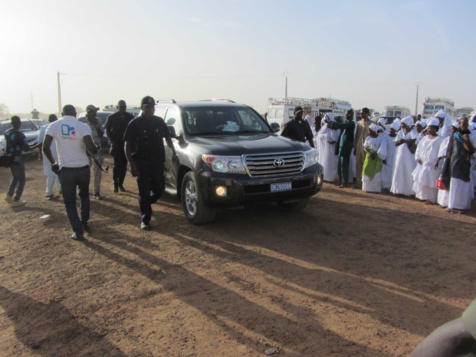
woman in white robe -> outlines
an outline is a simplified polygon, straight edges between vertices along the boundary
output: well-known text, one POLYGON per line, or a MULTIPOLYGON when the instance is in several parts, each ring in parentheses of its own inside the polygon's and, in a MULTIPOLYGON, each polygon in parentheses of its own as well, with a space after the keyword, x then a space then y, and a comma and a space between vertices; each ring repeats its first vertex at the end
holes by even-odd
POLYGON ((395 142, 397 138, 397 134, 400 129, 400 121, 394 121, 390 126, 388 135, 384 136, 382 145, 386 144, 387 153, 387 157, 383 163, 382 174, 382 188, 388 192, 391 188, 394 169, 395 164, 396 148, 395 142))
POLYGON ((415 155, 415 160, 417 164, 413 173, 414 184, 413 187, 416 197, 427 204, 432 204, 436 203, 437 199, 438 190, 436 186, 436 182, 440 175, 442 165, 437 166, 440 144, 443 139, 437 135, 437 133, 439 126, 439 121, 435 118, 431 118, 427 129, 428 135, 423 137, 417 147, 415 155))
POLYGON ((387 153, 387 148, 386 144, 383 140, 382 134, 378 135, 383 130, 378 124, 371 124, 369 128, 369 136, 365 139, 364 148, 366 155, 363 168, 362 190, 366 192, 371 192, 380 193, 382 186, 381 178, 382 166, 382 161, 386 159, 387 153), (374 164, 371 170, 368 170, 367 164, 371 162, 374 164), (378 165, 379 169, 374 168, 378 165))
POLYGON ((400 195, 410 196, 414 195, 413 186, 413 178, 412 174, 416 165, 413 152, 409 148, 415 144, 417 135, 416 131, 411 129, 413 122, 413 118, 409 116, 401 120, 401 129, 397 135, 396 145, 397 147, 396 151, 395 166, 392 181, 391 191, 393 194, 400 195))
POLYGON ((336 150, 336 146, 339 138, 340 130, 334 130, 329 128, 327 124, 330 121, 335 121, 334 117, 332 113, 326 113, 322 121, 322 125, 317 135, 317 145, 319 157, 319 162, 323 167, 324 181, 330 182, 334 182, 338 174, 338 156, 336 150))

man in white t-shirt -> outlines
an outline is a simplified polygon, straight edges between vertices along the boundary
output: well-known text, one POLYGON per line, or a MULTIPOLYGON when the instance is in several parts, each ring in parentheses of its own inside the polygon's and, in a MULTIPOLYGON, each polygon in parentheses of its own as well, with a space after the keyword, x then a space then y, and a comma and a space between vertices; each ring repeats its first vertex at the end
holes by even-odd
POLYGON ((88 229, 87 223, 89 219, 90 204, 89 193, 90 173, 89 160, 85 150, 88 150, 95 154, 100 148, 94 144, 91 135, 91 130, 89 126, 76 120, 76 111, 73 105, 67 105, 63 107, 63 117, 59 120, 49 125, 47 129, 43 145, 43 153, 50 162, 53 172, 57 173, 61 184, 63 197, 67 215, 74 232, 70 238, 77 240, 84 240, 83 231, 88 229), (58 157, 58 161, 56 162, 51 151, 51 143, 55 138, 58 157), (76 206, 76 192, 78 189, 80 200, 81 219, 79 218, 76 206))
MULTIPOLYGON (((54 187, 56 183, 56 185, 61 195, 61 189, 59 181, 56 174, 51 170, 51 165, 48 160, 43 158, 42 151, 42 146, 45 136, 48 125, 45 125, 40 128, 39 140, 40 144, 40 158, 43 162, 43 167, 44 173, 47 178, 46 183, 46 188, 45 197, 50 200, 59 197, 54 195, 54 187)), ((57 153, 55 141, 53 140, 51 147, 52 156, 56 162, 57 160, 57 153)), ((48 120, 50 124, 58 120, 57 116, 54 114, 50 114, 48 120)))

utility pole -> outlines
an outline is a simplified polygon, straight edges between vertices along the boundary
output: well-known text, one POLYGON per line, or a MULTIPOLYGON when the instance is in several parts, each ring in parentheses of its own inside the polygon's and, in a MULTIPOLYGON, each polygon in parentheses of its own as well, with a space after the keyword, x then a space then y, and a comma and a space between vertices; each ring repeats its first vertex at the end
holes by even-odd
POLYGON ((58 97, 58 112, 61 116, 62 110, 62 106, 61 93, 61 89, 60 76, 61 74, 58 70, 57 75, 57 79, 58 97))
POLYGON ((287 99, 288 95, 288 78, 289 72, 283 72, 282 74, 285 78, 285 99, 287 99))
POLYGON ((416 97, 415 112, 415 116, 419 115, 418 114, 418 104, 419 90, 419 86, 423 83, 421 82, 417 82, 415 83, 417 87, 416 88, 416 97))

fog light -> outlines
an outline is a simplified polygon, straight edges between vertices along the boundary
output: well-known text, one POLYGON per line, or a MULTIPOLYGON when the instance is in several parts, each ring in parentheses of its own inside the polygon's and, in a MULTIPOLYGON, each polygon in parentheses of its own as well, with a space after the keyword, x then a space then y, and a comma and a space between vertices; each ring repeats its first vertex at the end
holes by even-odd
POLYGON ((226 197, 227 195, 227 190, 226 186, 217 186, 215 190, 217 196, 220 197, 226 197))
POLYGON ((317 184, 319 187, 322 183, 322 177, 320 174, 317 178, 317 184))

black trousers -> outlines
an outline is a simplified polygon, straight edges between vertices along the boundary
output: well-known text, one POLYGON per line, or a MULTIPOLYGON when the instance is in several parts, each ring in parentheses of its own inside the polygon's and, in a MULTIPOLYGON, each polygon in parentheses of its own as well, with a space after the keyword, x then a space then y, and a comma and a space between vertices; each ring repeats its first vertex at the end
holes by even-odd
POLYGON ((127 169, 127 160, 124 149, 124 143, 121 144, 113 145, 111 150, 111 154, 114 160, 113 173, 113 178, 114 186, 122 186, 126 175, 127 169))
POLYGON ((157 202, 162 195, 165 189, 165 179, 163 169, 163 164, 155 164, 136 162, 136 165, 139 171, 139 176, 137 177, 137 181, 139 192, 139 203, 141 214, 141 221, 148 224, 152 215, 152 204, 157 202))

